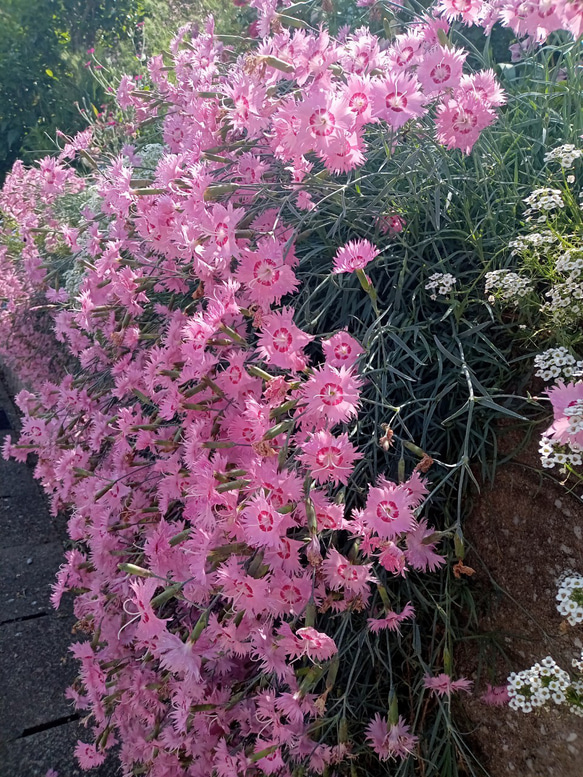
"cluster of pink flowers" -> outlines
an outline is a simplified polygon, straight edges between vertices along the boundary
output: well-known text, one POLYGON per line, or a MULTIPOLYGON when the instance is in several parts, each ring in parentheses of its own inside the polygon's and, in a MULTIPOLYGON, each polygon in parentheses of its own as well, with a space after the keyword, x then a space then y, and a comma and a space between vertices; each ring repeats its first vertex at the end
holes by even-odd
POLYGON ((488 35, 497 22, 513 31, 518 38, 526 39, 534 44, 543 43, 552 32, 562 30, 570 32, 576 40, 583 32, 583 3, 579 0, 441 0, 434 8, 434 12, 451 21, 460 20, 465 24, 482 26, 488 35))
MULTIPOLYGON (((17 396, 24 420, 18 445, 6 440, 3 454, 24 460, 31 451, 37 455, 36 473, 50 497, 53 512, 69 511, 68 532, 74 544, 58 576, 52 601, 57 607, 64 592, 74 591, 78 629, 90 638, 72 648, 81 670, 68 696, 90 719, 92 743, 78 743, 77 756, 84 769, 100 764, 117 742, 126 775, 137 769, 154 777, 225 777, 241 773, 290 775, 302 763, 308 774, 319 774, 350 755, 350 743, 321 743, 315 736, 343 649, 319 627, 323 613, 369 612, 369 631, 398 630, 415 615, 411 602, 370 613, 375 587, 410 570, 435 571, 445 562, 436 551, 437 538, 418 513, 428 489, 418 472, 399 484, 380 476, 348 516, 340 498, 362 456, 353 439, 363 381, 357 365, 364 348, 345 329, 323 339, 297 326, 289 299, 299 288, 294 231, 262 191, 273 179, 293 194, 300 209, 317 207, 309 191, 310 174, 320 161, 330 173, 343 173, 365 163, 365 127, 373 124, 396 131, 436 107, 437 137, 448 146, 469 151, 504 99, 491 72, 463 75, 464 53, 441 43, 442 24, 428 18, 385 47, 365 28, 336 42, 327 33, 281 32, 263 40, 252 54, 238 57, 218 41, 212 27, 193 38, 184 29, 173 43, 170 64, 160 55, 149 63, 152 89, 136 91, 134 79, 124 77, 117 92, 120 107, 134 110, 137 123, 160 120, 165 146, 151 178, 144 181, 136 147, 111 161, 91 147, 90 131, 68 141, 59 158, 48 158, 29 171, 19 164, 7 180, 0 205, 9 217, 2 230, 2 289, 13 301, 42 295, 60 347, 78 366, 77 372, 47 380, 48 364, 35 375, 35 389, 17 396), (58 216, 63 197, 83 194, 90 181, 97 206, 85 203, 82 219, 72 224, 58 216), (78 269, 77 288, 63 289, 63 270, 55 257, 78 269), (79 176, 67 160, 84 158, 94 166, 91 177, 79 176)), ((417 743, 402 719, 390 726, 378 715, 368 727, 368 738, 380 758, 406 756, 417 743)), ((330 272, 361 272, 381 251, 356 234, 331 260, 330 272)), ((16 366, 32 352, 12 346, 9 355, 16 366)), ((1 313, 17 332, 13 307, 1 313)))

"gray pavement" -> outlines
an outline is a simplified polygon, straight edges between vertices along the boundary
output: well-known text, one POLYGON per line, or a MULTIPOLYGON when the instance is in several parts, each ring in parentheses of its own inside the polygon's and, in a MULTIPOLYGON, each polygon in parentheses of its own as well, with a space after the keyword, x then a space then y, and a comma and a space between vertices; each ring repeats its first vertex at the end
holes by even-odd
MULTIPOLYGON (((77 713, 64 694, 76 675, 76 664, 67 648, 75 640, 71 632, 74 622, 71 597, 65 596, 60 609, 56 612, 50 604, 51 585, 62 560, 67 539, 63 520, 51 519, 43 493, 33 476, 31 466, 0 459, 0 777, 44 777, 49 769, 55 770, 60 777, 80 777, 83 773, 101 777, 116 777, 120 772, 113 756, 102 766, 88 773, 80 770, 72 754, 77 740, 90 741, 77 713)), ((0 442, 7 433, 14 435, 18 427, 18 416, 0 372, 0 442)))

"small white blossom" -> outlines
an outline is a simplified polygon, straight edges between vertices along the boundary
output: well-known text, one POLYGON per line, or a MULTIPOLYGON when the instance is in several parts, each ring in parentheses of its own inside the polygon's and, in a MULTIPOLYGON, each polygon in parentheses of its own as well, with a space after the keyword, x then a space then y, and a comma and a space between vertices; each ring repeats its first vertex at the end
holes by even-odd
POLYGON ((486 273, 485 293, 491 292, 489 297, 503 301, 516 303, 533 290, 532 285, 528 279, 510 271, 504 270, 496 270, 486 273))
POLYGON ((430 297, 433 301, 437 299, 437 295, 444 296, 448 296, 457 282, 457 280, 451 273, 435 273, 429 277, 429 279, 425 286, 426 290, 431 291, 430 297))
POLYGON ((539 212, 543 214, 538 221, 545 222, 545 214, 564 207, 564 203, 560 190, 547 187, 534 190, 524 201, 529 207, 525 212, 526 216, 539 212))
POLYGON ((564 347, 558 347, 556 348, 551 348, 537 355, 534 360, 534 365, 536 369, 535 375, 546 381, 553 381, 559 379, 569 379, 577 375, 583 371, 583 361, 576 360, 574 356, 564 347))
POLYGON ((582 156, 583 152, 572 144, 564 144, 546 153, 544 158, 545 162, 556 161, 565 169, 568 169, 572 167, 574 161, 582 156))

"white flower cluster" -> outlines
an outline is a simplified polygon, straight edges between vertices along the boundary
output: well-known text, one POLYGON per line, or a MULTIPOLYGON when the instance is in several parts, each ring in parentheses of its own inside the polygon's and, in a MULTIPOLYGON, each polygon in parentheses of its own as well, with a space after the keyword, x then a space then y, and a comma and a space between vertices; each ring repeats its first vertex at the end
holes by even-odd
POLYGON ((563 410, 563 414, 569 419, 569 425, 567 431, 569 435, 573 435, 577 434, 583 430, 583 400, 580 399, 572 403, 563 410))
POLYGON ((537 369, 535 375, 546 381, 556 380, 558 378, 569 379, 575 375, 579 375, 583 370, 583 361, 579 361, 564 347, 558 347, 556 348, 551 348, 537 355, 534 359, 534 365, 537 369))
POLYGON ((583 651, 582 649, 581 654, 579 659, 573 659, 572 662, 573 667, 579 672, 583 674, 583 651))
POLYGON ((511 255, 515 255, 518 253, 547 246, 557 242, 558 238, 549 231, 542 231, 540 232, 535 232, 521 236, 509 242, 509 247, 513 248, 511 255))
POLYGON ((573 441, 567 446, 556 443, 547 437, 542 436, 539 447, 539 451, 543 468, 551 469, 557 464, 564 468, 568 463, 574 466, 580 466, 583 462, 582 455, 582 450, 573 441))
POLYGON ((567 280, 554 284, 545 295, 550 300, 542 306, 542 311, 550 314, 555 323, 560 324, 565 324, 574 322, 583 315, 583 284, 575 279, 568 278, 567 280))
POLYGON ((562 198, 560 190, 547 187, 544 187, 533 191, 524 201, 529 207, 524 214, 528 216, 534 213, 541 212, 543 214, 536 220, 540 223, 546 221, 546 214, 550 212, 564 207, 564 202, 562 198))
POLYGON ((543 706, 551 701, 557 704, 564 704, 567 700, 566 692, 571 684, 569 674, 558 666, 552 657, 548 656, 539 663, 535 663, 530 669, 511 674, 508 679, 509 708, 516 710, 521 710, 526 713, 543 706))
POLYGON ((429 277, 429 282, 425 285, 425 289, 431 291, 430 297, 433 301, 437 299, 437 295, 446 296, 450 293, 457 282, 457 280, 451 273, 435 273, 429 277))
POLYGON ((509 302, 518 302, 523 297, 533 290, 533 288, 528 278, 523 277, 516 273, 506 270, 496 270, 486 273, 485 293, 490 293, 488 299, 493 303, 496 299, 509 302))
POLYGON ((564 144, 546 153, 544 158, 545 162, 554 161, 558 161, 563 168, 567 169, 572 167, 574 161, 583 155, 583 151, 577 148, 572 144, 564 144))
POLYGON ((558 603, 557 607, 559 614, 565 617, 570 625, 574 626, 583 621, 583 575, 576 573, 566 573, 558 581, 559 588, 556 598, 558 603))
POLYGON ((578 279, 581 275, 583 271, 583 252, 579 249, 570 249, 560 256, 555 263, 555 267, 557 271, 568 274, 570 279, 578 279))

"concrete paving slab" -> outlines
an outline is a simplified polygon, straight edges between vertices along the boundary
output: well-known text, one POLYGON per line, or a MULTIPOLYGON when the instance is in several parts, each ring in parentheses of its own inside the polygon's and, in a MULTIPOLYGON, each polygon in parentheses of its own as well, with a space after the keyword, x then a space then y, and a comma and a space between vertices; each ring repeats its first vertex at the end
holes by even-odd
MULTIPOLYGON (((10 747, 0 748, 0 777, 45 777, 47 771, 51 768, 58 772, 59 777, 87 777, 88 773, 81 770, 74 758, 73 753, 77 740, 90 741, 83 726, 76 722, 70 722, 11 742, 10 747)), ((91 777, 117 777, 121 772, 114 756, 110 755, 103 765, 90 771, 91 777)))
POLYGON ((20 618, 26 618, 43 613, 52 613, 53 609, 50 602, 51 588, 56 572, 64 559, 62 542, 54 542, 40 545, 29 544, 0 549, 0 625, 20 618))
POLYGON ((22 545, 24 540, 31 544, 43 544, 58 541, 59 537, 55 522, 50 517, 47 512, 46 506, 39 496, 33 493, 26 496, 18 497, 0 496, 0 545, 5 548, 22 545))
POLYGON ((23 735, 25 731, 69 716, 74 711, 71 702, 64 697, 64 691, 75 679, 77 664, 68 649, 73 640, 71 629, 75 619, 52 613, 35 619, 0 625, 0 741, 5 742, 23 735))

